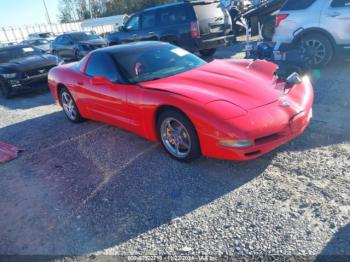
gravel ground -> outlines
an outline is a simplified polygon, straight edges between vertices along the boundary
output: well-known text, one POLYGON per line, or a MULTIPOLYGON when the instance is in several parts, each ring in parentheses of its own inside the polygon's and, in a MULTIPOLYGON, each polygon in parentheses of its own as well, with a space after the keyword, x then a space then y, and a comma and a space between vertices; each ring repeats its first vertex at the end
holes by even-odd
MULTIPOLYGON (((347 255, 350 260, 350 85, 349 73, 350 63, 339 61, 316 73, 320 77, 314 79, 316 98, 314 109, 314 118, 310 126, 301 137, 260 159, 249 162, 232 162, 209 159, 203 159, 191 164, 177 163, 166 156, 158 145, 116 128, 93 122, 76 125, 69 123, 46 91, 18 97, 6 101, 0 99, 0 140, 17 145, 25 149, 18 159, 0 166, 0 254, 43 255, 77 255, 93 254, 120 255, 208 255, 212 256, 235 255, 308 255, 313 259, 320 255, 347 255)), ((226 48, 217 53, 218 58, 240 57, 235 48, 226 48)))

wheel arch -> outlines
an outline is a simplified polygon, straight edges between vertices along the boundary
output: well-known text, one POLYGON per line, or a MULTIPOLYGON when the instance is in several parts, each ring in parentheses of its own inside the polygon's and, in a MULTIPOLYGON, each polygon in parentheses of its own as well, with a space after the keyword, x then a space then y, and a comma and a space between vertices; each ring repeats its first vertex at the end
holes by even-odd
POLYGON ((66 89, 68 90, 66 86, 64 84, 60 83, 57 84, 56 92, 58 93, 56 93, 58 100, 59 103, 62 107, 61 96, 60 98, 60 93, 62 89, 66 89))
POLYGON ((327 31, 321 28, 309 28, 304 30, 303 30, 295 36, 293 42, 294 44, 298 44, 301 39, 306 36, 310 34, 319 34, 325 37, 330 41, 332 45, 333 51, 336 51, 336 42, 333 36, 327 31))
POLYGON ((189 116, 182 110, 175 106, 171 105, 161 105, 155 110, 154 121, 154 125, 156 126, 160 116, 161 116, 161 114, 167 111, 175 111, 182 114, 183 115, 194 125, 189 116))
POLYGON ((157 128, 157 124, 160 116, 161 116, 161 114, 167 111, 174 111, 179 113, 189 120, 190 122, 193 126, 199 140, 198 131, 194 123, 189 116, 189 115, 179 108, 177 106, 164 104, 165 105, 160 105, 155 111, 154 116, 154 120, 153 125, 155 129, 157 137, 158 141, 159 140, 159 136, 157 128))
POLYGON ((162 35, 161 35, 159 39, 160 41, 169 43, 174 44, 176 44, 178 42, 178 38, 176 34, 174 33, 166 33, 162 35))

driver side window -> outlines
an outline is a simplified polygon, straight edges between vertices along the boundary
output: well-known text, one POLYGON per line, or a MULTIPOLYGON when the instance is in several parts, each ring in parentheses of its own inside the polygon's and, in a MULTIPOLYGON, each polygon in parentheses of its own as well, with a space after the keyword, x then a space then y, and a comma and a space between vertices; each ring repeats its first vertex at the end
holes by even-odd
POLYGON ((350 7, 350 0, 333 0, 333 3, 332 1, 331 7, 335 8, 350 7))
POLYGON ((138 31, 139 29, 139 16, 133 16, 128 22, 126 25, 126 30, 129 31, 138 31))
POLYGON ((89 60, 86 70, 85 74, 91 77, 104 77, 110 81, 114 83, 119 81, 120 80, 120 76, 116 67, 116 65, 113 60, 109 55, 102 53, 94 53, 89 60))

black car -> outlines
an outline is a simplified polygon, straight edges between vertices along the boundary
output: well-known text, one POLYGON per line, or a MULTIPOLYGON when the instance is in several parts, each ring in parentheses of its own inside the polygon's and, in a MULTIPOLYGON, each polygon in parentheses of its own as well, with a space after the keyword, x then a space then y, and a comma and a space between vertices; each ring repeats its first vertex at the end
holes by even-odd
POLYGON ((72 33, 66 33, 57 37, 52 43, 52 54, 56 55, 65 59, 79 60, 93 50, 107 46, 107 41, 99 36, 92 34, 88 34, 84 32, 74 32, 72 33))
POLYGON ((110 45, 139 41, 146 41, 153 40, 168 42, 179 46, 192 52, 199 51, 202 55, 207 56, 213 55, 218 47, 230 44, 235 38, 232 29, 232 21, 230 15, 226 9, 220 5, 220 1, 194 1, 188 2, 186 1, 159 6, 141 11, 131 16, 125 24, 119 28, 119 32, 112 33, 106 37, 110 45))
POLYGON ((30 90, 38 88, 38 82, 46 82, 47 80, 48 71, 62 62, 58 57, 52 55, 46 54, 41 50, 31 46, 25 45, 19 45, 2 48, 0 48, 0 95, 6 98, 22 91, 30 90))

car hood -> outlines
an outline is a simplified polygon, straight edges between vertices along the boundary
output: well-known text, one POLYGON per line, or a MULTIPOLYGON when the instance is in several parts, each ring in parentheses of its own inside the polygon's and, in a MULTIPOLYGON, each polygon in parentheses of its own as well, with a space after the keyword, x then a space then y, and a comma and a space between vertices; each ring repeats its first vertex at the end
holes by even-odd
POLYGON ((95 46, 94 45, 98 46, 107 44, 107 41, 103 39, 91 39, 93 40, 81 41, 78 43, 83 44, 91 45, 95 46))
POLYGON ((274 74, 278 67, 274 64, 265 61, 237 60, 216 60, 205 65, 177 75, 158 80, 140 83, 142 87, 175 93, 193 99, 205 104, 215 101, 224 100, 236 105, 246 110, 253 109, 274 102, 281 96, 282 92, 276 88, 277 78, 274 74))
POLYGON ((25 57, 13 60, 12 60, 7 63, 0 64, 0 67, 12 70, 19 72, 31 70, 44 67, 53 66, 57 65, 58 61, 58 57, 51 55, 34 55, 36 56, 25 57))

